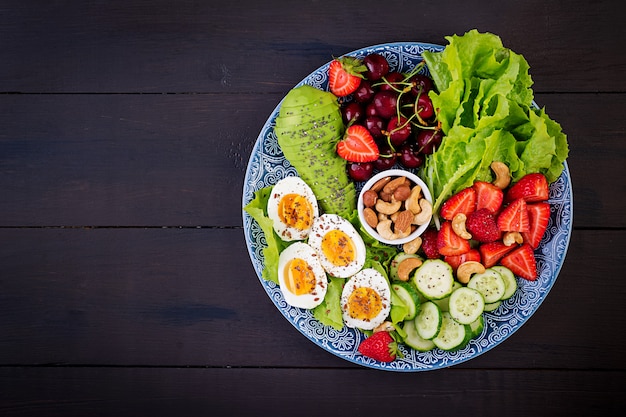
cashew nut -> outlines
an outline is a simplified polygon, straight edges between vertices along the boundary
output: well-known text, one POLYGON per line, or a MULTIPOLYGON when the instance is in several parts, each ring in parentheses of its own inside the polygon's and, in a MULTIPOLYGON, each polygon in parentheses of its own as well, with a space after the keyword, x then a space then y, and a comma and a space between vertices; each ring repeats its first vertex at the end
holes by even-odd
POLYGON ((405 208, 410 211, 414 214, 419 214, 422 210, 419 202, 421 194, 421 188, 418 184, 411 189, 409 197, 405 202, 405 208))
POLYGON ((392 322, 388 321, 386 321, 384 322, 375 328, 373 329, 373 333, 384 331, 391 332, 395 330, 394 326, 393 326, 392 322))
POLYGON ((505 163, 498 161, 493 161, 490 166, 496 177, 492 183, 497 187, 501 189, 505 189, 509 185, 511 180, 509 168, 505 163))
POLYGON ((418 236, 418 237, 408 242, 403 245, 403 251, 408 254, 413 254, 417 253, 417 252, 421 246, 422 242, 422 238, 418 236))
POLYGON ((416 214, 413 220, 413 224, 420 225, 424 224, 430 221, 432 214, 432 205, 427 199, 423 198, 418 201, 421 209, 420 213, 416 214))
POLYGON ((381 199, 380 199, 376 202, 375 207, 377 212, 385 214, 390 215, 396 212, 401 208, 402 202, 398 201, 392 202, 386 202, 381 199))
POLYGON ((515 231, 509 231, 511 232, 506 232, 503 237, 503 242, 506 246, 510 246, 516 243, 518 244, 522 244, 524 240, 523 241, 523 237, 519 232, 515 231))
POLYGON ((454 232, 460 237, 468 240, 472 238, 472 236, 466 229, 466 224, 467 216, 463 213, 459 213, 454 216, 451 226, 454 232))
POLYGON ((485 268, 480 262, 474 261, 466 261, 458 266, 457 271, 457 279, 460 283, 464 284, 468 283, 470 279, 472 274, 477 273, 485 273, 485 268))
POLYGON ((410 257, 403 260, 398 266, 398 276, 399 280, 404 281, 408 281, 410 273, 417 268, 423 264, 422 260, 418 258, 414 257, 410 257))
POLYGON ((390 219, 386 219, 379 222, 376 228, 377 233, 383 238, 387 240, 394 240, 399 238, 400 237, 391 230, 392 225, 392 221, 390 219))

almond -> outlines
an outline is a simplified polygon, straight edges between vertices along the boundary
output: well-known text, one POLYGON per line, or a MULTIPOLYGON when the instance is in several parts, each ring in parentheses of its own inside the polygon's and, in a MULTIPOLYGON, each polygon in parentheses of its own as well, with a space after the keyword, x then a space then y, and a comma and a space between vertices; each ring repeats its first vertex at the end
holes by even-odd
POLYGON ((394 233, 399 235, 408 236, 411 230, 411 225, 414 216, 411 211, 407 210, 402 210, 404 211, 399 212, 395 220, 394 229, 394 233))

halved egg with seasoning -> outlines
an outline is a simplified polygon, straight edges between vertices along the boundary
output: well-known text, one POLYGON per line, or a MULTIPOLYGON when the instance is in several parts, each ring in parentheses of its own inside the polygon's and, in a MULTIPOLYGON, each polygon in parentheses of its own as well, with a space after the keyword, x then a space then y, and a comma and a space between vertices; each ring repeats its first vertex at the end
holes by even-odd
POLYGON ((352 224, 344 218, 335 214, 331 214, 325 213, 314 220, 308 241, 309 245, 315 249, 319 256, 321 264, 328 274, 334 277, 343 278, 348 278, 361 270, 365 262, 366 254, 366 249, 362 238, 352 224))
POLYGON ((318 216, 319 212, 317 201, 313 192, 309 186, 299 177, 291 176, 282 179, 275 184, 270 195, 267 208, 268 216, 273 222, 273 228, 282 240, 287 241, 303 240, 307 238, 310 232, 314 219, 318 216))
POLYGON ((391 307, 391 291, 387 280, 381 273, 371 268, 367 268, 360 271, 349 279, 346 283, 342 291, 341 302, 342 313, 345 324, 349 327, 365 330, 372 330, 384 322, 389 314, 391 307))
POLYGON ((327 292, 327 276, 319 261, 316 251, 307 244, 303 242, 295 242, 283 250, 279 255, 278 272, 278 278, 281 291, 287 303, 292 306, 308 309, 312 309, 322 302, 327 292))

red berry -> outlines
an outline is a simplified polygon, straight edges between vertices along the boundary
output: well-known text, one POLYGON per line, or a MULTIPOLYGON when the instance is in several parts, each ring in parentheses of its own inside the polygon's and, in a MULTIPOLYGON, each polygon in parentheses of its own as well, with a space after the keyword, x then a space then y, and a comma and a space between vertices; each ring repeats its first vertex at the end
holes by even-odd
POLYGON ((471 234, 473 239, 484 243, 496 241, 500 238, 501 232, 497 224, 496 219, 490 210, 485 208, 482 208, 469 214, 466 221, 466 229, 471 234))
POLYGON ((527 242, 510 253, 503 257, 500 261, 502 265, 508 268, 516 275, 527 280, 533 281, 537 279, 537 267, 533 249, 527 242))
POLYGON ((396 358, 398 345, 387 331, 380 331, 374 333, 369 337, 360 343, 358 350, 362 355, 372 358, 381 362, 391 362, 396 358))
POLYGON ((422 235, 422 243, 421 248, 427 258, 432 259, 436 259, 441 257, 437 247, 437 239, 438 233, 436 229, 431 227, 425 230, 422 235))
POLYGON ((469 240, 463 238, 456 234, 452 227, 452 223, 449 221, 444 221, 441 225, 437 238, 437 246, 439 253, 445 256, 456 255, 460 255, 466 253, 471 249, 469 240))

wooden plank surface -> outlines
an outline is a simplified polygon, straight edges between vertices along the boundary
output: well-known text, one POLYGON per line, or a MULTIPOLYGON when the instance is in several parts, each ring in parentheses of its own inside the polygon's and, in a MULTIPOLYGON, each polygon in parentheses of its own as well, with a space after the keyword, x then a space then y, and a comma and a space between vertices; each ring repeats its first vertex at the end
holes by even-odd
POLYGON ((0 301, 0 416, 238 415, 243 416, 393 414, 551 416, 621 415, 626 404, 623 385, 626 367, 621 331, 625 326, 626 283, 621 277, 626 257, 624 204, 626 169, 626 79, 626 44, 619 1, 501 1, 375 2, 291 1, 95 0, 89 2, 9 0, 0 5, 0 301), (257 278, 247 252, 242 225, 241 195, 248 158, 262 125, 289 89, 331 58, 366 46, 395 41, 417 41, 446 44, 444 37, 474 28, 499 34, 506 45, 523 54, 530 63, 537 103, 562 125, 570 144, 569 168, 573 185, 574 228, 566 261, 546 301, 521 329, 482 356, 448 369, 406 374, 371 370, 346 362, 312 343, 279 314, 257 278), (323 390, 318 402, 310 396, 323 390))
MULTIPOLYGON (((12 198, 0 200, 0 226, 187 226, 208 225, 231 226, 241 225, 241 194, 248 157, 264 123, 280 100, 281 96, 260 94, 246 96, 201 94, 195 95, 9 95, 0 100, 0 145, 3 149, 0 187, 12 198)), ((622 116, 626 103, 625 94, 586 95, 542 94, 536 99, 564 128, 569 137, 571 155, 568 161, 575 199, 575 227, 625 227, 624 200, 613 196, 626 194, 625 183, 610 178, 626 178, 626 166, 620 162, 626 153, 626 121, 622 116)))

